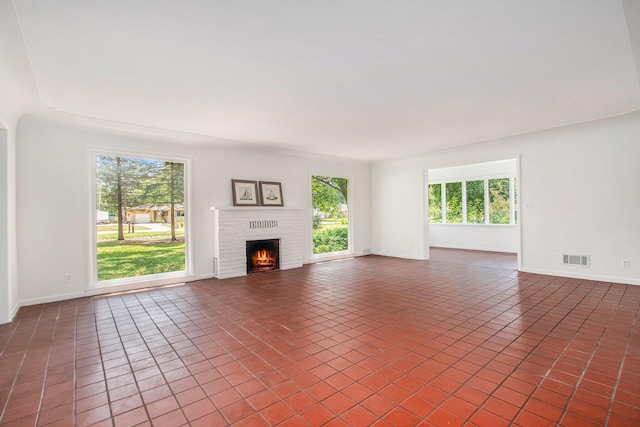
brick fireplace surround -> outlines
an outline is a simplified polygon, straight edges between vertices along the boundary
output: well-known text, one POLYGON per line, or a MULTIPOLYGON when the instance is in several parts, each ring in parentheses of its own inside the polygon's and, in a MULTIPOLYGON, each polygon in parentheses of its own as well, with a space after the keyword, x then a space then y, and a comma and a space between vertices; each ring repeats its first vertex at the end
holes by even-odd
POLYGON ((218 208, 212 207, 214 226, 214 276, 219 279, 235 277, 246 275, 246 241, 255 240, 280 239, 280 269, 284 270, 303 266, 303 243, 302 230, 304 211, 299 209, 292 209, 265 207, 238 207, 218 208))

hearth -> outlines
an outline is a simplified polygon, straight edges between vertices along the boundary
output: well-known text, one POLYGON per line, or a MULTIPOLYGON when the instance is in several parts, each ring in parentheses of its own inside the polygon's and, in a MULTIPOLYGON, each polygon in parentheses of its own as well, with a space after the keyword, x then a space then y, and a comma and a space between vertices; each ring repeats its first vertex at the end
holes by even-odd
POLYGON ((280 244, 280 239, 268 239, 266 240, 255 240, 247 241, 246 246, 247 274, 267 272, 277 270, 280 268, 279 263, 280 252, 279 248, 280 244))

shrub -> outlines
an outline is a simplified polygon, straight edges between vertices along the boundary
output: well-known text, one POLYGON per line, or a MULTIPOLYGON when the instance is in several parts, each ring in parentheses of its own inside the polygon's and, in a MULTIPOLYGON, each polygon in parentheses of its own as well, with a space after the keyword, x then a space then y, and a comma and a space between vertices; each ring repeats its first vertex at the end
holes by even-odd
POLYGON ((313 214, 312 225, 313 229, 315 230, 319 228, 321 224, 322 218, 323 217, 319 214, 315 214, 314 216, 313 214))
POLYGON ((318 254, 332 252, 343 251, 348 249, 348 228, 336 228, 338 229, 333 229, 318 231, 314 232, 313 238, 314 254, 318 254))

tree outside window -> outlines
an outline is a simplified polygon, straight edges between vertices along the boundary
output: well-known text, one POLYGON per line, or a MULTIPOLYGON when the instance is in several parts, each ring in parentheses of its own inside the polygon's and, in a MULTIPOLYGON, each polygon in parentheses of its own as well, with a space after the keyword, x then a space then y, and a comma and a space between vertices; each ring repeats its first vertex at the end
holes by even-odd
POLYGON ((446 210, 446 223, 463 223, 462 208, 462 182, 454 182, 452 183, 447 183, 445 186, 446 210))
POLYGON ((428 188, 429 217, 429 222, 434 223, 442 223, 442 184, 431 184, 428 188))
POLYGON ((481 224, 485 222, 485 213, 484 182, 483 180, 478 180, 474 181, 466 181, 466 223, 481 224))
POLYGON ((509 178, 500 178, 498 179, 489 179, 489 222, 492 224, 510 224, 510 197, 509 178))

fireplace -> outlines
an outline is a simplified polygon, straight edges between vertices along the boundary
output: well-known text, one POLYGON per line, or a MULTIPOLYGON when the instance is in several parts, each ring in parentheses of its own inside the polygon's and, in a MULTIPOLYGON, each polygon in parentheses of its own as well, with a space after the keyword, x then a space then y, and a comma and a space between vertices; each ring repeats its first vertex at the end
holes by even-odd
POLYGON ((256 240, 246 241, 246 254, 247 274, 266 272, 280 269, 279 262, 280 252, 279 248, 280 244, 280 239, 269 239, 267 240, 256 240))
POLYGON ((277 270, 284 270, 302 267, 305 242, 303 227, 308 217, 306 210, 277 207, 261 207, 253 208, 244 206, 240 207, 211 208, 213 215, 213 268, 214 278, 223 279, 247 275, 247 263, 246 242, 255 240, 278 239, 277 262, 277 270))

